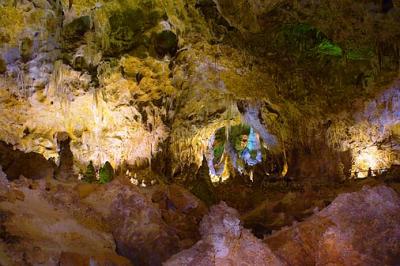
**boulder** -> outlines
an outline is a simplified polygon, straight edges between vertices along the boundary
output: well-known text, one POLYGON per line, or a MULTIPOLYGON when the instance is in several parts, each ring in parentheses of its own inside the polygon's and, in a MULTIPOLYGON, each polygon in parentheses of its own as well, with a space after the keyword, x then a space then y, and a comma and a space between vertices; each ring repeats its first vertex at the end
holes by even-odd
POLYGON ((163 222, 160 211, 152 206, 146 198, 139 194, 135 194, 128 196, 119 193, 111 206, 111 216, 114 229, 113 235, 117 245, 118 253, 128 258, 136 265, 161 265, 162 262, 178 251, 178 237, 171 228, 170 228, 163 222))
POLYGON ((285 260, 290 265, 398 265, 400 256, 400 196, 394 191, 384 185, 372 188, 364 187, 362 191, 351 193, 341 194, 326 208, 303 222, 278 232, 269 237, 265 241, 274 253, 285 260))
POLYGON ((269 248, 247 230, 242 227, 239 219, 239 215, 237 211, 229 207, 223 201, 219 204, 211 207, 209 214, 203 218, 200 228, 202 239, 191 248, 183 251, 175 255, 163 265, 256 265, 284 265, 284 263, 273 254, 269 248))
POLYGON ((53 180, 54 189, 46 189, 50 187, 41 179, 36 189, 29 188, 29 180, 19 179, 21 180, 11 182, 8 201, 0 201, 0 238, 3 244, 2 249, 4 256, 0 256, 0 265, 100 265, 131 265, 129 260, 118 255, 115 251, 116 247, 111 233, 100 215, 80 202, 78 197, 71 186, 67 186, 63 183, 53 180), (5 255, 10 258, 4 260, 5 255))
POLYGON ((203 202, 200 201, 200 200, 187 190, 182 187, 175 184, 168 186, 168 198, 176 209, 183 213, 197 212, 203 214, 207 213, 206 212, 206 207, 203 202))

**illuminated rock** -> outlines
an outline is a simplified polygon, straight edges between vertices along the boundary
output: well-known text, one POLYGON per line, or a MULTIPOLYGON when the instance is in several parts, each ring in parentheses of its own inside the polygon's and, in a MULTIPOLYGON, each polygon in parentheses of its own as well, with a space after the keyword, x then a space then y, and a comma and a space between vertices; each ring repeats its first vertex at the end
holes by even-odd
MULTIPOLYGON (((373 27, 370 20, 363 21, 357 29, 341 26, 341 22, 349 19, 343 5, 337 4, 299 2, 284 4, 279 0, 226 1, 171 1, 104 1, 62 0, 55 3, 44 1, 6 1, 0 8, 0 50, 5 66, 0 67, 1 76, 0 109, 0 139, 25 152, 37 152, 59 164, 59 148, 54 135, 58 132, 67 132, 71 138, 71 149, 74 159, 74 172, 80 172, 91 159, 98 168, 108 160, 115 169, 125 164, 135 167, 152 166, 171 177, 181 175, 187 167, 199 168, 207 149, 207 141, 217 129, 246 122, 258 133, 269 150, 275 149, 277 160, 285 156, 285 168, 297 149, 308 149, 300 145, 311 143, 315 135, 322 139, 325 132, 316 132, 331 114, 334 120, 343 121, 335 112, 346 104, 349 110, 356 97, 369 97, 386 85, 393 77, 394 70, 383 76, 376 67, 392 70, 396 48, 380 51, 397 38, 397 29, 381 35, 381 31, 371 30, 371 34, 359 33, 360 29, 372 29, 398 23, 397 9, 393 8, 387 15, 370 13, 377 20, 373 27), (320 73, 325 66, 319 58, 333 56, 349 60, 345 68, 331 61, 326 72, 320 73), (296 20, 302 16, 304 9, 310 18, 309 25, 296 20), (336 28, 326 27, 325 18, 328 14, 336 28), (364 47, 367 52, 354 51, 355 47, 364 47), (349 35, 354 42, 347 46, 349 35), (31 134, 23 134, 27 126, 31 134)), ((333 153, 314 167, 323 170, 311 174, 316 177, 327 171, 330 176, 336 175, 338 160, 328 169, 321 168, 338 154, 333 153)), ((363 140, 361 145, 352 143, 353 158, 367 144, 363 140)), ((353 3, 353 9, 362 14, 366 6, 360 3, 353 3)), ((353 136, 346 136, 344 142, 354 142, 353 136)), ((351 120, 343 129, 354 128, 351 120)), ((321 150, 334 143, 330 139, 321 150)), ((311 160, 317 160, 324 152, 320 153, 311 160)), ((341 142, 343 150, 349 149, 341 142)))
MULTIPOLYGON (((2 230, 2 254, 0 261, 1 265, 22 265, 26 264, 39 265, 86 265, 88 261, 101 265, 131 265, 127 259, 116 254, 114 241, 112 235, 106 230, 107 226, 99 215, 80 202, 74 191, 60 184, 48 183, 41 179, 37 184, 23 178, 15 182, 10 183, 11 190, 8 197, 0 203, 0 222, 2 230)), ((2 189, 0 193, 4 198, 2 189)))
POLYGON ((282 230, 268 237, 265 241, 274 253, 290 265, 324 265, 332 263, 343 265, 349 264, 354 265, 395 265, 400 255, 400 199, 397 193, 384 185, 372 188, 364 187, 362 191, 340 195, 326 208, 303 222, 282 230))
POLYGON ((390 167, 391 164, 398 163, 400 159, 398 153, 400 146, 398 138, 399 133, 398 130, 400 122, 400 91, 398 81, 389 88, 380 93, 373 99, 363 102, 358 111, 353 115, 356 123, 352 123, 344 118, 341 122, 336 122, 328 131, 328 136, 331 142, 335 143, 342 150, 350 150, 353 157, 352 173, 357 172, 359 177, 366 177, 369 168, 378 173, 390 167))
POLYGON ((108 223, 113 225, 112 231, 117 247, 118 253, 130 259, 133 264, 146 265, 159 265, 171 256, 181 250, 193 244, 198 238, 198 224, 201 218, 205 214, 206 209, 202 202, 185 189, 177 185, 167 186, 156 186, 152 187, 153 195, 146 195, 136 186, 130 184, 128 179, 125 183, 120 180, 115 180, 100 187, 83 200, 104 216, 108 223))
POLYGON ((191 248, 183 251, 175 255, 164 264, 166 265, 239 265, 243 264, 254 265, 286 265, 280 259, 273 254, 269 248, 247 230, 241 226, 237 211, 229 207, 223 202, 218 205, 211 207, 209 214, 203 218, 200 228, 202 239, 191 248))

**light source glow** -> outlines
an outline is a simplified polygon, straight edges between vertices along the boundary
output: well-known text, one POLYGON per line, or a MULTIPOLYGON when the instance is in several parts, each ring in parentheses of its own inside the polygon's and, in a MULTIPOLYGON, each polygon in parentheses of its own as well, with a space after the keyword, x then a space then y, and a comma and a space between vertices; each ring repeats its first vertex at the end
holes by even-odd
POLYGON ((360 151, 355 154, 354 158, 354 163, 352 169, 353 173, 357 173, 357 178, 364 178, 368 176, 368 169, 370 168, 372 172, 372 176, 384 169, 390 166, 391 158, 390 154, 388 154, 384 151, 379 149, 375 146, 371 146, 360 151))

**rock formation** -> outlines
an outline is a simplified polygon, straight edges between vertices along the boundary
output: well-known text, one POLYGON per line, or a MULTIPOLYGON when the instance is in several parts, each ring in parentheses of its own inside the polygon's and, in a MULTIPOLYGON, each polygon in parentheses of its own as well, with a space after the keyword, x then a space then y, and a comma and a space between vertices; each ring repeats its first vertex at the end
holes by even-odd
POLYGON ((4 1, 0 3, 1 29, 0 64, 1 80, 0 105, 0 140, 22 151, 38 153, 60 165, 61 150, 59 135, 65 134, 69 137, 75 177, 92 161, 98 168, 108 160, 114 168, 126 166, 133 168, 155 165, 154 169, 170 178, 186 179, 184 172, 187 167, 197 170, 201 166, 210 137, 220 128, 248 122, 263 139, 263 144, 274 160, 286 160, 292 175, 321 175, 324 171, 331 178, 342 172, 365 170, 363 159, 357 157, 368 144, 386 159, 376 166, 386 167, 395 162, 393 146, 397 145, 396 85, 381 97, 379 93, 390 86, 397 77, 396 45, 398 29, 384 26, 399 23, 397 3, 384 16, 380 12, 380 7, 371 1, 370 6, 359 3, 348 4, 355 17, 368 12, 370 20, 359 20, 359 27, 345 27, 340 25, 353 19, 344 5, 308 2, 294 4, 283 1, 238 1, 234 3, 220 0, 185 1, 97 1, 56 1, 4 1), (345 112, 355 106, 360 114, 364 104, 357 104, 357 99, 364 99, 369 111, 375 102, 392 104, 393 108, 386 108, 381 120, 360 119, 345 112), (363 131, 363 127, 381 128, 386 127, 385 132, 363 131), (334 30, 322 23, 328 13, 334 30), (349 153, 355 163, 349 166, 349 153), (390 140, 391 146, 381 146, 390 140), (333 161, 328 168, 324 162, 333 161), (318 155, 310 157, 307 151, 318 155), (308 169, 305 163, 315 165, 308 169), (385 27, 385 32, 375 28, 385 27), (323 10, 335 10, 332 14, 323 10))
POLYGON ((375 265, 380 263, 396 265, 398 242, 398 206, 400 151, 400 87, 399 83, 400 55, 400 0, 330 1, 236 0, 0 0, 0 264, 9 265, 130 265, 186 265, 277 265, 350 264, 375 265), (373 188, 357 192, 366 184, 373 188))
POLYGON ((1 249, 4 255, 0 260, 2 265, 86 265, 90 261, 99 265, 158 265, 180 250, 193 244, 198 238, 198 225, 206 210, 200 201, 184 189, 175 185, 171 187, 157 187, 155 192, 147 194, 129 183, 123 184, 116 180, 104 186, 92 185, 80 185, 73 187, 57 182, 33 181, 29 179, 21 178, 12 182, 2 179, 0 192, 2 200, 0 204, 1 220, 1 249))
POLYGON ((210 208, 210 214, 204 217, 200 225, 200 231, 203 239, 189 249, 181 252, 169 259, 164 265, 239 265, 245 264, 250 265, 286 265, 274 255, 270 249, 248 231, 241 226, 238 212, 228 206, 223 202, 210 208))
POLYGON ((338 197, 326 208, 303 222, 282 230, 265 239, 265 242, 278 257, 289 265, 325 265, 329 264, 342 265, 395 265, 399 263, 400 253, 400 222, 400 199, 398 194, 390 188, 382 186, 371 188, 364 187, 360 192, 343 194, 338 197))
POLYGON ((209 214, 203 218, 200 228, 203 239, 189 249, 183 251, 175 255, 164 264, 167 265, 318 265, 325 265, 329 264, 342 265, 396 265, 399 261, 399 243, 400 235, 399 218, 400 198, 396 192, 385 186, 378 186, 373 188, 365 187, 360 191, 341 195, 337 198, 326 208, 302 222, 281 230, 266 238, 262 242, 241 226, 237 211, 229 207, 223 202, 212 207, 209 214))

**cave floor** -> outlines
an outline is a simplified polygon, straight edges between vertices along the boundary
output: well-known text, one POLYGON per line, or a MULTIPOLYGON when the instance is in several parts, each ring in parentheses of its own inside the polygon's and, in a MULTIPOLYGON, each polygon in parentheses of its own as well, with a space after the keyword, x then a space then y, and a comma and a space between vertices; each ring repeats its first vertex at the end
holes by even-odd
MULTIPOLYGON (((24 265, 28 262, 55 261, 60 258, 67 262, 72 258, 86 261, 93 256, 99 261, 121 265, 129 265, 129 261, 143 262, 149 254, 144 253, 139 257, 126 251, 126 247, 135 251, 151 247, 152 240, 145 239, 152 235, 157 238, 161 235, 165 236, 161 246, 168 246, 168 252, 160 251, 159 260, 151 265, 157 265, 170 256, 183 249, 191 247, 199 238, 199 224, 202 218, 207 212, 206 204, 194 196, 190 191, 179 185, 160 182, 152 186, 144 187, 132 185, 127 176, 119 176, 106 185, 84 183, 79 181, 60 181, 53 179, 32 180, 21 177, 16 180, 3 182, 1 190, 0 215, 1 262, 5 265, 13 265, 10 261, 15 261, 24 265), (124 239, 124 233, 133 238, 134 243, 124 239), (129 231, 121 233, 116 228, 122 228, 129 231), (166 239, 173 239, 174 245, 170 243, 166 239)), ((287 183, 283 181, 268 182, 261 186, 235 180, 211 188, 214 194, 216 203, 223 201, 229 206, 238 210, 244 227, 250 229, 256 237, 263 239, 281 229, 306 220, 314 214, 328 206, 339 194, 360 191, 364 186, 374 187, 385 184, 400 193, 400 182, 388 182, 381 178, 368 178, 361 180, 352 180, 340 183, 305 180, 287 183)))

